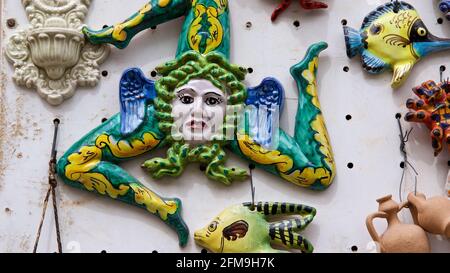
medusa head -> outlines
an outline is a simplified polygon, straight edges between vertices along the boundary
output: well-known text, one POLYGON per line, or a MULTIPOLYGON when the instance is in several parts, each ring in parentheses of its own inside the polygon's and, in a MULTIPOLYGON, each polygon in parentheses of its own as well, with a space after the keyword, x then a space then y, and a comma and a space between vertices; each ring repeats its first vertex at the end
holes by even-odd
POLYGON ((160 66, 156 69, 163 77, 155 83, 157 95, 154 101, 156 116, 159 122, 159 129, 165 134, 170 145, 167 158, 156 158, 145 162, 143 166, 156 178, 160 178, 164 176, 179 176, 183 171, 186 165, 191 162, 196 162, 206 166, 206 174, 209 178, 229 184, 234 180, 239 180, 247 177, 247 171, 237 168, 228 168, 224 166, 226 155, 223 148, 229 136, 234 137, 240 113, 239 109, 244 109, 247 93, 246 88, 241 82, 245 77, 245 69, 231 64, 221 55, 216 53, 211 53, 204 55, 194 51, 189 51, 173 61, 160 66))

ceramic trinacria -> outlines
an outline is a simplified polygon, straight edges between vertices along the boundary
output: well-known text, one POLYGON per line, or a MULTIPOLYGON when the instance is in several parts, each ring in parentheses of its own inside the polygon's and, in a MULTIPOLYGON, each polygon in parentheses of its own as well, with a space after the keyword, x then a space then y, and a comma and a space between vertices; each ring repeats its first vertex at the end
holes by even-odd
POLYGON ((446 39, 441 39, 431 34, 412 5, 401 1, 392 1, 377 8, 364 18, 361 29, 357 30, 344 25, 344 31, 348 57, 352 58, 360 54, 363 66, 368 73, 379 74, 386 70, 393 70, 393 76, 391 84, 393 88, 399 87, 405 82, 414 66, 420 59, 432 53, 450 49, 450 40, 446 39))
POLYGON ((316 214, 316 209, 305 205, 286 203, 261 202, 252 207, 251 203, 237 205, 229 207, 219 215, 206 227, 200 230, 196 231, 194 237, 197 244, 215 253, 277 253, 288 252, 287 250, 299 250, 305 253, 312 253, 314 248, 310 242, 298 233, 306 229, 313 220, 316 214), (268 218, 281 215, 288 216, 301 216, 299 217, 270 223, 268 218), (274 249, 272 244, 276 245, 286 250, 274 249))
POLYGON ((294 137, 278 128, 279 118, 284 100, 284 91, 281 84, 274 78, 265 78, 258 87, 248 88, 243 84, 247 70, 229 62, 230 48, 230 29, 228 2, 223 0, 183 0, 161 1, 152 0, 133 16, 121 23, 96 31, 85 28, 84 32, 90 41, 96 44, 110 43, 124 49, 138 32, 177 17, 186 16, 180 39, 176 58, 156 67, 162 77, 155 82, 146 78, 138 68, 126 70, 120 84, 121 112, 76 142, 58 162, 58 174, 69 185, 101 194, 145 209, 154 214, 177 231, 182 245, 187 244, 188 230, 181 217, 181 200, 160 197, 118 165, 123 162, 151 152, 159 148, 167 148, 167 158, 152 158, 142 165, 155 178, 161 179, 170 176, 180 177, 189 163, 202 164, 206 176, 229 186, 234 181, 248 178, 248 170, 226 166, 226 148, 259 167, 297 185, 315 190, 325 190, 330 186, 335 176, 335 166, 331 146, 318 99, 316 77, 320 52, 327 48, 327 44, 323 42, 311 46, 303 61, 292 67, 291 72, 299 88, 298 110, 294 137))
POLYGON ((376 200, 379 204, 379 211, 368 216, 366 222, 367 228, 373 240, 379 244, 381 253, 426 253, 430 252, 430 246, 426 232, 419 225, 407 224, 401 223, 398 217, 398 213, 401 211, 402 207, 392 199, 392 195, 387 196, 376 200), (379 235, 374 226, 373 221, 377 218, 387 219, 388 225, 388 229, 381 235, 379 235))
POLYGON ((86 41, 81 31, 82 24, 88 12, 91 0, 63 0, 59 1, 37 0, 21 0, 30 22, 29 27, 14 34, 9 40, 6 46, 6 55, 13 64, 15 70, 13 78, 16 84, 32 89, 36 89, 39 95, 52 105, 58 105, 73 96, 78 86, 83 87, 95 87, 100 79, 99 65, 104 62, 109 53, 109 47, 104 45, 94 45, 86 41))

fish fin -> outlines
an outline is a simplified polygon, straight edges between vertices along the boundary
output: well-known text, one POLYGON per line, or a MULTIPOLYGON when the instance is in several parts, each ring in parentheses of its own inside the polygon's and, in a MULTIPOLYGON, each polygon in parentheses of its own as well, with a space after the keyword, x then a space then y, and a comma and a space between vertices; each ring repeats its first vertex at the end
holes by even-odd
POLYGON ((385 62, 379 58, 375 56, 366 50, 366 51, 363 52, 361 57, 362 59, 363 64, 363 68, 368 72, 373 74, 377 74, 382 72, 387 68, 390 66, 385 62))
POLYGON ((304 219, 297 219, 287 220, 280 222, 271 224, 269 228, 269 236, 271 240, 271 243, 278 245, 283 246, 289 249, 298 249, 305 253, 312 253, 314 249, 313 245, 306 239, 294 230, 304 230, 307 226, 312 220, 312 218, 308 220, 304 219))
POLYGON ((406 47, 411 44, 411 41, 408 39, 397 34, 390 34, 388 35, 387 35, 383 38, 387 44, 392 45, 390 46, 406 47))
MULTIPOLYGON (((378 7, 368 15, 366 16, 362 25, 361 29, 365 30, 366 28, 370 27, 371 24, 383 15, 385 14, 394 12, 395 6, 396 8, 395 4, 391 1, 378 7)), ((398 5, 399 3, 398 8, 399 11, 404 10, 415 10, 413 6, 405 2, 399 0, 398 5)))
POLYGON ((393 78, 391 84, 392 88, 397 88, 401 86, 408 77, 415 63, 409 62, 401 64, 398 64, 394 66, 394 73, 393 78))
POLYGON ((361 35, 359 31, 350 27, 346 26, 343 26, 347 51, 347 57, 352 58, 359 54, 363 49, 363 43, 361 35))

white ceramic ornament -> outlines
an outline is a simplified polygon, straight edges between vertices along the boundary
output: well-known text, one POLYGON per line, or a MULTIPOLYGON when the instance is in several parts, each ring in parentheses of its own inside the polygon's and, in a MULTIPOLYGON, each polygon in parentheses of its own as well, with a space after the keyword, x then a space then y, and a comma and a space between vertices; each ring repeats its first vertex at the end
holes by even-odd
POLYGON ((105 61, 109 54, 109 47, 104 45, 94 45, 87 42, 81 32, 81 28, 88 11, 91 0, 61 0, 57 1, 45 0, 21 0, 31 25, 26 29, 19 31, 10 38, 6 47, 6 56, 14 65, 15 70, 13 78, 16 84, 32 89, 36 89, 40 96, 52 105, 59 105, 74 95, 77 86, 86 87, 93 87, 97 85, 100 79, 99 65, 105 61))

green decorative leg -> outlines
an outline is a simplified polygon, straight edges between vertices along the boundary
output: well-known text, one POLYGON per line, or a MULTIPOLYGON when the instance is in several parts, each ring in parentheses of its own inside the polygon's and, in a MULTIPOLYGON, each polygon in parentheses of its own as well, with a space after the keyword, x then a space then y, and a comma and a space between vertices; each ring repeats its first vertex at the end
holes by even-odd
POLYGON ((110 43, 121 49, 126 48, 131 41, 133 37, 142 31, 179 17, 187 16, 180 36, 177 53, 178 57, 184 53, 193 50, 202 54, 206 54, 212 52, 221 52, 228 60, 230 53, 230 32, 228 0, 153 0, 148 3, 139 11, 123 22, 97 31, 92 30, 87 27, 83 28, 83 32, 90 42, 96 44, 110 43))
POLYGON ((291 68, 291 73, 296 81, 299 90, 298 109, 296 117, 295 137, 290 136, 282 130, 278 130, 277 145, 271 149, 265 148, 256 141, 245 131, 240 131, 235 141, 231 142, 231 149, 239 155, 254 162, 257 166, 277 175, 297 185, 315 190, 324 190, 330 186, 335 176, 335 165, 332 150, 317 94, 317 82, 316 78, 318 65, 318 56, 328 45, 324 42, 312 45, 309 49, 304 60, 291 68))
POLYGON ((109 43, 121 49, 126 48, 135 35, 142 31, 179 17, 185 15, 191 6, 191 0, 151 0, 139 11, 123 22, 115 25, 104 28, 103 30, 95 31, 88 28, 83 28, 83 32, 91 43, 98 44, 109 43))
MULTIPOLYGON (((120 133, 120 128, 119 116, 117 115, 87 135, 73 146, 69 150, 58 162, 57 169, 59 175, 68 185, 89 191, 145 209, 158 217, 178 232, 180 245, 186 245, 188 238, 188 229, 181 217, 181 201, 177 199, 170 199, 161 197, 143 185, 139 181, 116 164, 120 162, 129 160, 148 152, 160 146, 162 142, 162 136, 158 129, 154 119, 147 118, 145 124, 131 136, 124 138, 120 133)), ((154 108, 149 106, 148 111, 149 117, 153 116, 154 108)))

